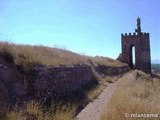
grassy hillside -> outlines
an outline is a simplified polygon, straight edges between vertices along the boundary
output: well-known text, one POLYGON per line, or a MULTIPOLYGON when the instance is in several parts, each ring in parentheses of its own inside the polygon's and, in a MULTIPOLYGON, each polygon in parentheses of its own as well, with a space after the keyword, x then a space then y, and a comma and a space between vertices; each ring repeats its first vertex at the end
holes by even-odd
MULTIPOLYGON (((157 78, 153 78, 148 74, 143 73, 142 71, 138 71, 137 75, 129 74, 124 78, 122 80, 118 86, 116 90, 112 96, 112 98, 111 98, 108 106, 104 112, 101 117, 101 120, 132 120, 139 119, 138 117, 136 118, 135 116, 137 115, 133 115, 133 118, 132 119, 132 114, 158 114, 160 113, 160 106, 159 102, 160 94, 160 80, 157 76, 157 78)), ((158 118, 156 117, 141 117, 140 119, 143 120, 158 120, 158 118)))
MULTIPOLYGON (((36 66, 64 66, 83 65, 96 64, 100 65, 111 66, 123 66, 126 65, 122 63, 107 57, 98 57, 100 56, 93 57, 81 55, 65 50, 56 48, 52 48, 44 46, 19 45, 17 45, 10 43, 4 42, 0 42, 0 55, 3 55, 6 59, 7 60, 14 61, 14 62, 23 72, 27 74, 36 66)), ((6 120, 27 120, 31 119, 44 120, 71 120, 79 107, 83 107, 90 101, 97 97, 104 88, 104 84, 103 84, 101 76, 100 76, 94 71, 95 76, 99 84, 95 85, 90 85, 93 87, 86 87, 85 85, 85 89, 80 91, 79 93, 73 94, 73 99, 72 101, 70 96, 69 101, 70 99, 69 103, 66 104, 65 102, 59 105, 51 105, 49 110, 44 109, 42 104, 33 101, 26 103, 25 108, 21 108, 17 106, 14 107, 12 111, 0 111, 0 118, 4 118, 6 120), (43 111, 46 110, 45 112, 43 111)))
POLYGON ((34 66, 38 65, 49 66, 59 66, 66 65, 64 66, 77 65, 82 65, 91 63, 95 64, 99 64, 109 66, 123 66, 124 64, 110 58, 102 57, 97 57, 99 56, 93 57, 81 55, 78 54, 73 52, 61 49, 56 48, 52 48, 44 46, 40 46, 22 45, 17 45, 10 43, 4 42, 0 42, 0 51, 6 56, 10 59, 13 59, 16 65, 19 66, 26 72, 34 66))

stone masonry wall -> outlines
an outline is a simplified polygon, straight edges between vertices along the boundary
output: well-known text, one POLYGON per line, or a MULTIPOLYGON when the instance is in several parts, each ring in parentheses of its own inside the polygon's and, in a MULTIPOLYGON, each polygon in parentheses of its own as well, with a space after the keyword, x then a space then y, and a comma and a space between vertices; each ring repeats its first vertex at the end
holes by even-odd
MULTIPOLYGON (((36 69, 33 73, 33 79, 31 83, 31 85, 33 89, 33 94, 36 99, 41 99, 41 100, 50 98, 52 100, 56 100, 61 96, 70 94, 74 91, 83 88, 81 87, 91 83, 94 79, 94 75, 92 71, 92 67, 90 66, 71 66, 67 67, 65 66, 63 67, 40 67, 36 69)), ((111 75, 121 74, 126 72, 130 69, 129 68, 128 66, 116 67, 98 66, 94 69, 100 74, 111 75)))
POLYGON ((99 74, 112 75, 114 75, 126 72, 129 69, 126 67, 120 67, 94 66, 89 65, 79 66, 71 66, 49 67, 36 67, 32 73, 29 79, 27 78, 18 70, 13 61, 11 62, 6 61, 3 57, 3 56, 0 55, 0 110, 3 110, 9 106, 16 104, 17 100, 21 103, 25 101, 37 99, 38 100, 44 100, 44 101, 49 99, 52 101, 56 101, 58 100, 60 96, 73 94, 72 93, 72 92, 82 90, 80 89, 84 86, 90 85, 94 82, 95 84, 95 78, 94 74, 92 70, 92 66, 99 74))
POLYGON ((129 66, 125 65, 127 66, 112 67, 114 66, 99 66, 95 67, 95 69, 99 74, 110 75, 115 75, 122 74, 128 71, 129 71, 130 67, 129 69, 129 66))
POLYGON ((64 95, 69 94, 73 91, 80 89, 83 85, 87 85, 88 83, 92 82, 94 77, 91 66, 73 66, 67 67, 63 66, 61 67, 40 67, 35 70, 33 74, 34 77, 31 83, 32 87, 33 87, 34 97, 37 99, 42 99, 40 100, 51 98, 49 99, 56 100, 61 96, 64 95))

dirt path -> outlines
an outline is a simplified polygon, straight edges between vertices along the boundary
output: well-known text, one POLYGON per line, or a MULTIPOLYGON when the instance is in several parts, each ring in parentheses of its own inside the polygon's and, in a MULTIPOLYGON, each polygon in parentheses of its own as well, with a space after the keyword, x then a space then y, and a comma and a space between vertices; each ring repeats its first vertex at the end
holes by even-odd
POLYGON ((107 106, 108 103, 110 99, 112 94, 115 90, 117 85, 121 80, 124 77, 120 78, 116 83, 109 84, 102 92, 97 99, 96 99, 92 102, 87 105, 76 117, 74 120, 99 120, 100 116, 107 106))

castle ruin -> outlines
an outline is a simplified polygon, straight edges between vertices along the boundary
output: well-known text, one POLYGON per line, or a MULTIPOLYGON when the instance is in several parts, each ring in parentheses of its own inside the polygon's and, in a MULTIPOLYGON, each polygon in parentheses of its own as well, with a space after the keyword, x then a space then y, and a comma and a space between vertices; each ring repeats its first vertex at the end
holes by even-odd
POLYGON ((122 48, 121 61, 128 64, 132 69, 138 69, 143 71, 147 73, 150 73, 151 71, 151 65, 150 50, 150 46, 149 33, 145 33, 141 32, 141 22, 139 16, 137 19, 137 28, 133 34, 129 33, 130 34, 124 33, 126 34, 121 34, 121 46, 122 48), (133 56, 132 51, 135 52, 135 63, 133 63, 133 56), (133 51, 133 47, 135 47, 135 51, 133 51))

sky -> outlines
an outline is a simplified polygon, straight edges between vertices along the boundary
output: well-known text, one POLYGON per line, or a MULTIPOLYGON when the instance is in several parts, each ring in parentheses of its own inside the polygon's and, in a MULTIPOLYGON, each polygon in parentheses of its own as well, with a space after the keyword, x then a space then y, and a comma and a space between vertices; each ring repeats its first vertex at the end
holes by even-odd
POLYGON ((146 32, 150 33, 151 59, 160 59, 160 1, 158 0, 0 0, 0 41, 8 41, 17 44, 43 45, 45 46, 62 48, 71 51, 81 54, 92 56, 102 56, 111 58, 116 59, 121 51, 121 33, 134 33, 136 26, 136 20, 139 16, 141 20, 141 28, 142 32, 146 32))

